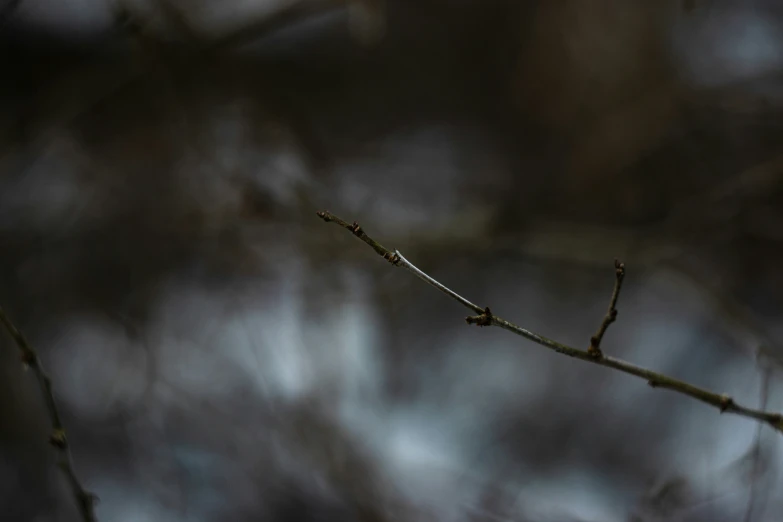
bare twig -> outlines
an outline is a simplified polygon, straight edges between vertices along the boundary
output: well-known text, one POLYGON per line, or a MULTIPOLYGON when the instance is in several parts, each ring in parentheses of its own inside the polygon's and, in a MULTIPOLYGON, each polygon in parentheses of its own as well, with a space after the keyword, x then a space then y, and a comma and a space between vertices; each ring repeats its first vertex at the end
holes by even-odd
POLYGON ((615 268, 616 278, 614 287, 607 312, 598 330, 595 335, 591 337, 588 352, 595 357, 599 357, 603 354, 600 349, 600 344, 606 331, 610 325, 616 320, 618 312, 616 306, 622 284, 625 274, 625 265, 615 258, 615 268))
POLYGON ((34 372, 37 381, 46 406, 52 427, 52 431, 48 441, 56 449, 58 456, 58 465, 66 478, 77 503, 82 519, 86 522, 97 522, 93 507, 98 497, 83 488, 74 471, 71 453, 52 389, 51 380, 42 367, 39 357, 22 334, 13 324, 7 316, 2 308, 0 308, 0 320, 20 350, 21 359, 23 364, 34 372))
POLYGON ((728 395, 716 393, 613 357, 602 355, 597 357, 588 351, 568 346, 516 325, 493 314, 487 306, 483 308, 462 297, 420 270, 402 256, 398 250, 392 251, 384 247, 367 235, 357 222, 349 223, 327 211, 323 211, 316 214, 326 222, 333 222, 348 230, 371 247, 381 256, 396 266, 400 266, 479 315, 466 317, 467 323, 482 326, 497 326, 556 352, 588 362, 610 368, 645 379, 651 387, 669 389, 718 408, 721 413, 726 412, 746 417, 768 424, 783 435, 783 414, 754 409, 738 404, 728 395))

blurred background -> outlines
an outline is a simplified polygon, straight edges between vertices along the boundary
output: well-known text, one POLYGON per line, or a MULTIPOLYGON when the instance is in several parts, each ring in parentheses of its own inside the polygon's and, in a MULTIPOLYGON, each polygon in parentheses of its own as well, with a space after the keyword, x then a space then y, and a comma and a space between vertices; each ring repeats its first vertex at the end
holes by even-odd
MULTIPOLYGON (((370 235, 469 299, 531 330, 584 349, 605 313, 614 280, 614 257, 628 266, 618 316, 601 345, 605 352, 766 409, 783 410, 783 147, 783 5, 774 0, 224 0, 1 0, 0 23, 0 304, 35 346, 55 385, 79 477, 99 497, 98 520, 118 522, 280 521, 777 522, 783 514, 781 434, 632 377, 558 355, 498 329, 468 328, 465 309, 403 271, 394 269, 345 231, 316 218, 317 209, 359 222, 370 235)), ((40 522, 80 520, 48 442, 49 422, 32 375, 22 370, 15 346, 3 333, 0 352, 0 520, 40 522)))

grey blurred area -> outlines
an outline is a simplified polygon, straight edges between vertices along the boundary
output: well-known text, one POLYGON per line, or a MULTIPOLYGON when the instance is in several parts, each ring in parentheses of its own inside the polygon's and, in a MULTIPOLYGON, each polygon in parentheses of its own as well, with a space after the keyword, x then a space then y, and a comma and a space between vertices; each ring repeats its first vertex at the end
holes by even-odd
MULTIPOLYGON (((52 377, 79 477, 99 498, 97 518, 111 522, 260 521, 779 522, 783 517, 781 435, 770 429, 622 374, 555 354, 498 329, 467 327, 464 309, 402 270, 395 269, 342 229, 322 223, 314 212, 327 209, 352 222, 460 294, 533 331, 585 349, 606 311, 613 284, 613 259, 624 260, 628 271, 615 322, 601 345, 605 352, 769 410, 783 411, 783 8, 774 0, 296 0, 126 0, 3 0, 0 13, 0 304, 34 345, 52 377)), ((0 521, 67 522, 81 520, 47 442, 49 422, 37 387, 5 334, 0 349, 0 521)))

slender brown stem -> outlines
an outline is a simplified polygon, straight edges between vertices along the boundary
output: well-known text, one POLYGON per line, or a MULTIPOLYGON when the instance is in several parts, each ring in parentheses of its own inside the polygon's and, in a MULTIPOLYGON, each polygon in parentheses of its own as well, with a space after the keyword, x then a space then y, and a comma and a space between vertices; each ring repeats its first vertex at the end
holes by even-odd
POLYGON ((22 363, 34 373, 44 400, 52 428, 48 442, 56 449, 58 457, 58 466, 64 474, 73 494, 82 518, 85 522, 98 522, 93 509, 97 499, 95 495, 83 488, 75 473, 70 449, 52 388, 51 380, 44 370, 37 354, 22 334, 10 320, 2 308, 0 308, 0 320, 16 344, 19 349, 22 363))
POLYGON ((610 324, 616 321, 618 313, 616 306, 619 296, 625 274, 625 265, 615 258, 615 267, 616 279, 608 310, 598 330, 595 335, 591 337, 588 352, 595 357, 599 357, 603 354, 600 349, 600 345, 604 335, 610 324))
MULTIPOLYGON (((596 356, 588 351, 571 347, 533 332, 492 314, 489 307, 481 307, 464 298, 437 281, 413 265, 397 250, 391 251, 368 236, 357 222, 349 223, 327 211, 323 211, 316 214, 326 222, 333 222, 350 231, 374 250, 382 257, 396 266, 400 266, 479 315, 466 317, 467 324, 475 324, 479 326, 497 326, 556 352, 591 363, 611 368, 646 380, 651 387, 669 389, 718 408, 721 413, 726 412, 746 417, 768 424, 783 435, 783 415, 744 406, 737 403, 728 395, 720 394, 610 356, 602 355, 596 356)), ((621 286, 617 282, 610 309, 614 307, 621 286)))

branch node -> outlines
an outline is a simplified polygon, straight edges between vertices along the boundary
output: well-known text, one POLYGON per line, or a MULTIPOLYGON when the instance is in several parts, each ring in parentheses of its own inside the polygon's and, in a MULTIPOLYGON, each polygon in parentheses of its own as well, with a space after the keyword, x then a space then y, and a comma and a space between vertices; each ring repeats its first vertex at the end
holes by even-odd
POLYGON ((733 406, 734 402, 732 398, 727 395, 723 394, 720 398, 720 402, 719 409, 720 407, 720 412, 723 413, 733 406))
POLYGON ((653 388, 656 388, 660 386, 660 385, 657 381, 653 380, 648 380, 648 385, 653 388))
POLYGON ((65 431, 61 428, 56 428, 52 433, 49 438, 49 443, 53 446, 61 450, 65 449, 67 446, 67 440, 65 431))
POLYGON ((363 232, 358 222, 354 221, 350 227, 351 232, 356 236, 360 236, 363 232))
POLYGON ((394 252, 388 252, 383 254, 383 258, 390 262, 392 264, 396 266, 398 266, 400 262, 400 258, 398 253, 394 252))
POLYGON ((590 338, 590 344, 587 350, 588 354, 595 358, 599 358, 603 356, 603 354, 599 347, 600 342, 600 338, 595 335, 590 338))
POLYGON ((489 307, 485 307, 484 312, 477 316, 470 316, 466 317, 467 324, 474 324, 480 327, 493 325, 492 324, 493 317, 489 307))

